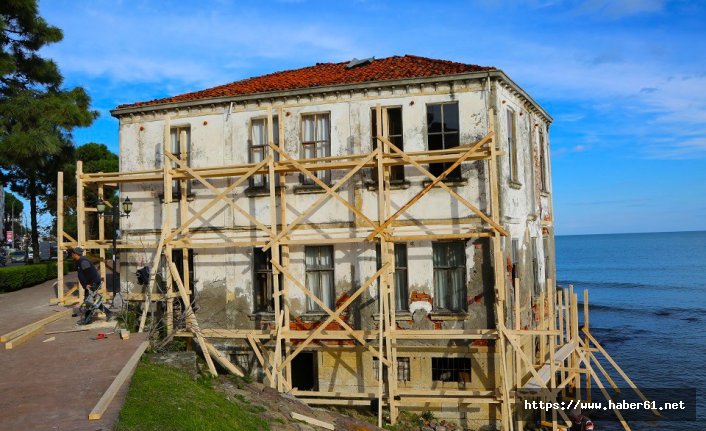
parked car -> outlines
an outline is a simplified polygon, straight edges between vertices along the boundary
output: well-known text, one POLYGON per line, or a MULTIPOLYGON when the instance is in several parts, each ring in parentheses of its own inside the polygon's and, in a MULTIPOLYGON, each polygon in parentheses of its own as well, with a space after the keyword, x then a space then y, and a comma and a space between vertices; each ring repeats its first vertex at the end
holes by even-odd
POLYGON ((15 251, 10 254, 10 262, 13 263, 21 263, 25 261, 25 253, 22 251, 15 251))

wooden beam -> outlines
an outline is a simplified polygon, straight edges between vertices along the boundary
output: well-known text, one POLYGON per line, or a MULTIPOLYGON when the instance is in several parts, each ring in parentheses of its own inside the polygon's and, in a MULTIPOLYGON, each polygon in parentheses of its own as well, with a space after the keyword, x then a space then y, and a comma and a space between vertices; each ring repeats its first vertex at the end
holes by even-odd
MULTIPOLYGON (((428 173, 431 175, 432 181, 419 192, 396 212, 377 227, 367 238, 371 241, 375 236, 396 219, 425 195, 436 185, 440 183, 445 178, 478 148, 491 140, 493 134, 489 134, 483 139, 477 143, 456 160, 453 164, 438 176, 428 173)), ((384 143, 390 142, 381 134, 377 138, 384 143)), ((492 220, 485 216, 486 219, 492 221, 492 220)), ((381 144, 378 148, 382 148, 381 144)))
POLYGON ((196 337, 208 366, 209 370, 213 376, 217 376, 217 372, 211 357, 205 340, 201 333, 195 313, 193 309, 185 288, 183 284, 177 268, 174 262, 169 261, 168 264, 173 279, 176 283, 183 302, 185 307, 185 315, 187 323, 187 326, 194 335, 196 337))
MULTIPOLYGON (((301 167, 301 172, 309 177, 327 193, 320 197, 292 222, 286 226, 283 226, 282 231, 271 240, 263 249, 265 251, 287 234, 295 226, 307 217, 314 211, 320 207, 323 203, 331 197, 334 197, 354 212, 368 220, 368 218, 335 192, 341 187, 361 169, 367 161, 371 160, 378 152, 373 152, 360 163, 348 172, 345 176, 338 180, 334 186, 330 187, 324 183, 317 177, 306 170, 305 168, 301 167)), ((276 149, 283 158, 286 158, 296 164, 299 163, 289 157, 286 152, 273 146, 272 148, 276 149)), ((374 222, 368 221, 372 226, 376 226, 374 222)))
MULTIPOLYGON (((335 313, 308 289, 297 279, 291 275, 291 273, 277 263, 272 262, 273 266, 277 268, 280 272, 300 289, 304 294, 310 298, 325 312, 329 315, 333 315, 335 313)), ((378 357, 381 362, 389 366, 389 360, 385 358, 381 351, 376 350, 347 323, 338 316, 333 317, 343 328, 345 332, 352 335, 362 346, 367 348, 373 355, 378 357)))
MULTIPOLYGON (((168 152, 166 156, 179 165, 180 169, 186 172, 202 184, 215 195, 220 197, 220 199, 249 220, 256 226, 263 231, 271 234, 270 229, 259 221, 247 211, 244 210, 231 199, 226 196, 223 192, 219 192, 218 188, 214 186, 204 178, 202 177, 191 168, 186 165, 186 163, 178 159, 168 152)), ((238 179, 240 180, 244 180, 248 178, 244 176, 238 179)), ((269 158, 264 160, 267 164, 269 158)))
POLYGON ((44 326, 55 321, 67 316, 71 315, 73 311, 72 309, 64 309, 66 310, 59 311, 52 315, 29 324, 0 336, 0 342, 6 342, 23 334, 35 330, 38 326, 40 329, 44 326))
POLYGON ((228 359, 222 352, 217 349, 210 343, 206 342, 205 345, 208 351, 211 355, 217 362, 231 373, 238 376, 243 377, 244 373, 228 359))
POLYGON ((132 374, 140 358, 149 345, 149 341, 144 341, 139 346, 105 392, 89 414, 88 417, 89 420, 100 420, 111 402, 119 390, 125 382, 132 374))
POLYGON ((290 414, 293 419, 305 422, 311 425, 317 426, 326 429, 330 430, 334 430, 335 428, 333 424, 326 422, 307 416, 294 412, 290 412, 290 414))
MULTIPOLYGON (((583 331, 590 340, 599 350, 610 363, 623 378, 638 396, 645 402, 650 402, 647 398, 639 389, 627 375, 613 359, 603 347, 592 335, 589 331, 583 331)), ((653 414, 656 416, 660 416, 659 411, 652 409, 653 414)))
POLYGON ((141 316, 138 332, 143 332, 149 307, 151 294, 156 278, 157 270, 160 260, 161 260, 162 250, 165 243, 165 238, 167 230, 167 224, 162 224, 162 231, 160 239, 151 267, 149 267, 150 273, 150 278, 145 290, 145 299, 141 316))
POLYGON ((297 347, 294 352, 287 356, 278 367, 277 371, 281 372, 284 367, 293 360, 295 356, 308 346, 326 327, 330 323, 337 317, 365 291, 382 273, 387 264, 386 264, 370 278, 359 288, 342 304, 330 315, 301 343, 297 347))

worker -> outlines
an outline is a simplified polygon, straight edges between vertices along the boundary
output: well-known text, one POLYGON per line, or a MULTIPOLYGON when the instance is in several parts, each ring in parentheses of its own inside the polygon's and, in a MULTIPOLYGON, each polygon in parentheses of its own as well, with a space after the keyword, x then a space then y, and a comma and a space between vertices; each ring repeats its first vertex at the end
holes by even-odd
POLYGON ((84 302, 81 307, 84 314, 82 318, 79 322, 81 324, 90 324, 96 310, 100 310, 105 314, 106 320, 111 320, 112 316, 112 312, 103 304, 103 299, 99 292, 102 282, 101 278, 97 270, 91 261, 83 255, 85 251, 80 247, 75 247, 70 250, 71 259, 76 262, 77 272, 79 282, 84 289, 84 302))
POLYGON ((592 421, 586 416, 582 414, 580 409, 576 408, 569 411, 569 416, 572 422, 572 425, 569 431, 593 431, 594 427, 592 421))

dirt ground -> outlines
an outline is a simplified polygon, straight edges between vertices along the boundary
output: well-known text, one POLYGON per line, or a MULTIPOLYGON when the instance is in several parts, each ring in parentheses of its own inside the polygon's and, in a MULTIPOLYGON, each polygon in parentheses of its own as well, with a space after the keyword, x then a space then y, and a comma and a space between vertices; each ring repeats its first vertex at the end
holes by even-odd
MULTIPOLYGON (((65 317, 45 327, 44 331, 23 344, 9 351, 0 345, 0 431, 31 430, 61 430, 82 431, 113 430, 129 384, 124 385, 101 419, 89 421, 88 415, 105 391, 139 345, 145 338, 144 334, 131 334, 129 340, 121 340, 117 334, 108 335, 106 339, 95 340, 99 332, 110 332, 111 328, 97 328, 82 332, 65 333, 46 335, 45 332, 75 329, 78 317, 65 317)), ((55 294, 55 279, 30 288, 0 295, 0 334, 6 333, 63 310, 63 306, 49 305, 50 300, 55 294)))

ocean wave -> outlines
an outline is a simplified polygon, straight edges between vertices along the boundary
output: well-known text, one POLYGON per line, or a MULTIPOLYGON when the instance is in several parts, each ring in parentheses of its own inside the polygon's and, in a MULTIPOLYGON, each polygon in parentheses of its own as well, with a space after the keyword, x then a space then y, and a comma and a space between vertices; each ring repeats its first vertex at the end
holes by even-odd
MULTIPOLYGON (((639 314, 649 313, 652 315, 659 317, 676 317, 689 322, 695 322, 701 320, 701 318, 706 318, 706 309, 696 308, 671 307, 655 308, 649 308, 628 307, 590 303, 589 306, 591 310, 597 310, 622 313, 639 314)), ((583 307, 583 303, 579 303, 579 310, 583 307)))
POLYGON ((562 286, 575 285, 573 287, 606 289, 641 289, 677 291, 703 291, 705 287, 701 286, 668 285, 660 285, 639 283, 623 282, 602 282, 598 281, 564 280, 560 280, 556 283, 562 286))

